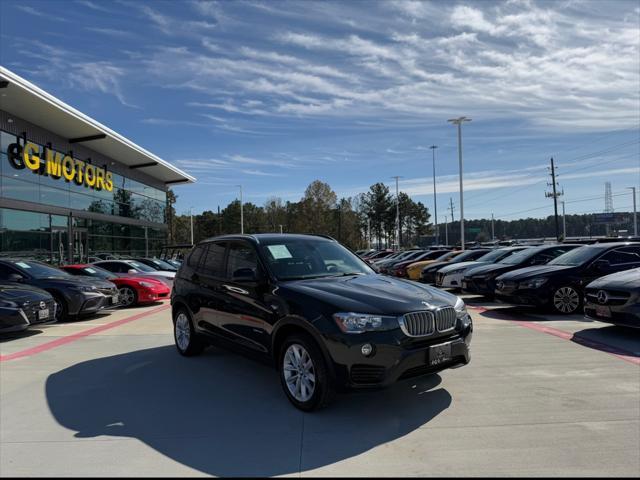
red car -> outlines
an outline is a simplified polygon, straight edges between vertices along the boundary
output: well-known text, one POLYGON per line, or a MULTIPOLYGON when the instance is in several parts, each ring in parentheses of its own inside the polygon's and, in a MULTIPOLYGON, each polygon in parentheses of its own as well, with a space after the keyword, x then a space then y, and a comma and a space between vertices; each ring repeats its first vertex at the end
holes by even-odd
POLYGON ((73 275, 89 276, 107 280, 115 284, 119 290, 120 304, 127 307, 133 305, 154 302, 169 298, 170 290, 168 286, 163 282, 154 278, 130 276, 120 277, 113 273, 94 265, 83 264, 61 266, 60 268, 73 275))

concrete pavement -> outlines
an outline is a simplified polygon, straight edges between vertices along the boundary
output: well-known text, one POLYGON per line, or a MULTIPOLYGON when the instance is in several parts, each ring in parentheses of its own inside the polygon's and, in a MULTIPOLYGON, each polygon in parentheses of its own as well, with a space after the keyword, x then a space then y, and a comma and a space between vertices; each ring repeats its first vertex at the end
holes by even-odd
MULTIPOLYGON (((511 312, 472 310, 475 326, 470 366, 400 383, 384 391, 340 395, 328 409, 306 415, 289 406, 274 370, 237 355, 213 347, 197 358, 182 358, 174 350, 169 311, 154 306, 119 311, 85 321, 41 327, 41 332, 0 342, 2 358, 21 352, 36 351, 28 356, 0 361, 0 476, 190 476, 197 475, 236 476, 488 476, 492 475, 563 476, 638 476, 640 472, 640 367, 615 355, 508 321, 511 312), (39 350, 40 346, 76 335, 72 340, 39 350)), ((526 317, 527 321, 549 324, 572 335, 586 331, 599 342, 640 358, 640 333, 576 319, 526 317)))

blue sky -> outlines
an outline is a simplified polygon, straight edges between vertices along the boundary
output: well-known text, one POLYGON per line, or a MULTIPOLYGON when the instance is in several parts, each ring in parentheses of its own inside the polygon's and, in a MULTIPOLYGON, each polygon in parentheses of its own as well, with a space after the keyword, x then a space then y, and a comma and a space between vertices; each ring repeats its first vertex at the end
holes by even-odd
POLYGON ((3 0, 0 4, 0 61, 3 65, 198 178, 196 185, 176 186, 178 213, 221 208, 238 196, 237 184, 243 184, 245 201, 261 204, 272 195, 296 202, 315 178, 328 182, 340 196, 354 196, 380 180, 395 188, 391 176, 401 175, 400 188, 433 210, 431 145, 435 143, 439 218, 441 222, 451 196, 458 213, 457 131, 446 120, 463 114, 473 119, 463 127, 465 218, 512 218, 552 215, 552 201, 544 197, 550 156, 555 158, 568 213, 587 213, 604 209, 604 181, 612 182, 614 210, 631 210, 630 186, 640 187, 640 8, 637 1, 522 1, 490 2, 400 1, 298 2, 210 1, 3 0))

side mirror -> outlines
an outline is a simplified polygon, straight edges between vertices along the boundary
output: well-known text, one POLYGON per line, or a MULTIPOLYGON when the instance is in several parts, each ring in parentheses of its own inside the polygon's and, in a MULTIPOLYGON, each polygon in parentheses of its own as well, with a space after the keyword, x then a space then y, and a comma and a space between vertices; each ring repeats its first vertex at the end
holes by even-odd
POLYGON ((258 277, 254 269, 250 268, 241 268, 234 271, 232 275, 232 281, 241 283, 244 282, 258 282, 258 277))
POLYGON ((24 277, 21 275, 16 273, 12 273, 8 276, 8 280, 11 282, 22 282, 24 281, 24 277))
POLYGON ((138 273, 137 270, 133 269, 130 269, 126 272, 129 274, 136 274, 138 273))

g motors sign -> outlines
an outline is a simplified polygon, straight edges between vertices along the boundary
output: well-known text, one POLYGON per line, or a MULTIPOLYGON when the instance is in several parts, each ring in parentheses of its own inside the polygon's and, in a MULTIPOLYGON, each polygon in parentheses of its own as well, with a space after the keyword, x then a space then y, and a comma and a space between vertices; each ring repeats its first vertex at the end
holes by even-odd
POLYGON ((55 179, 60 179, 96 190, 106 190, 110 192, 113 190, 113 182, 112 173, 86 162, 74 158, 68 154, 64 155, 46 147, 42 148, 37 144, 30 142, 25 142, 24 147, 18 143, 13 143, 8 146, 7 152, 8 160, 12 167, 19 170, 27 168, 37 174, 51 177, 55 179))

